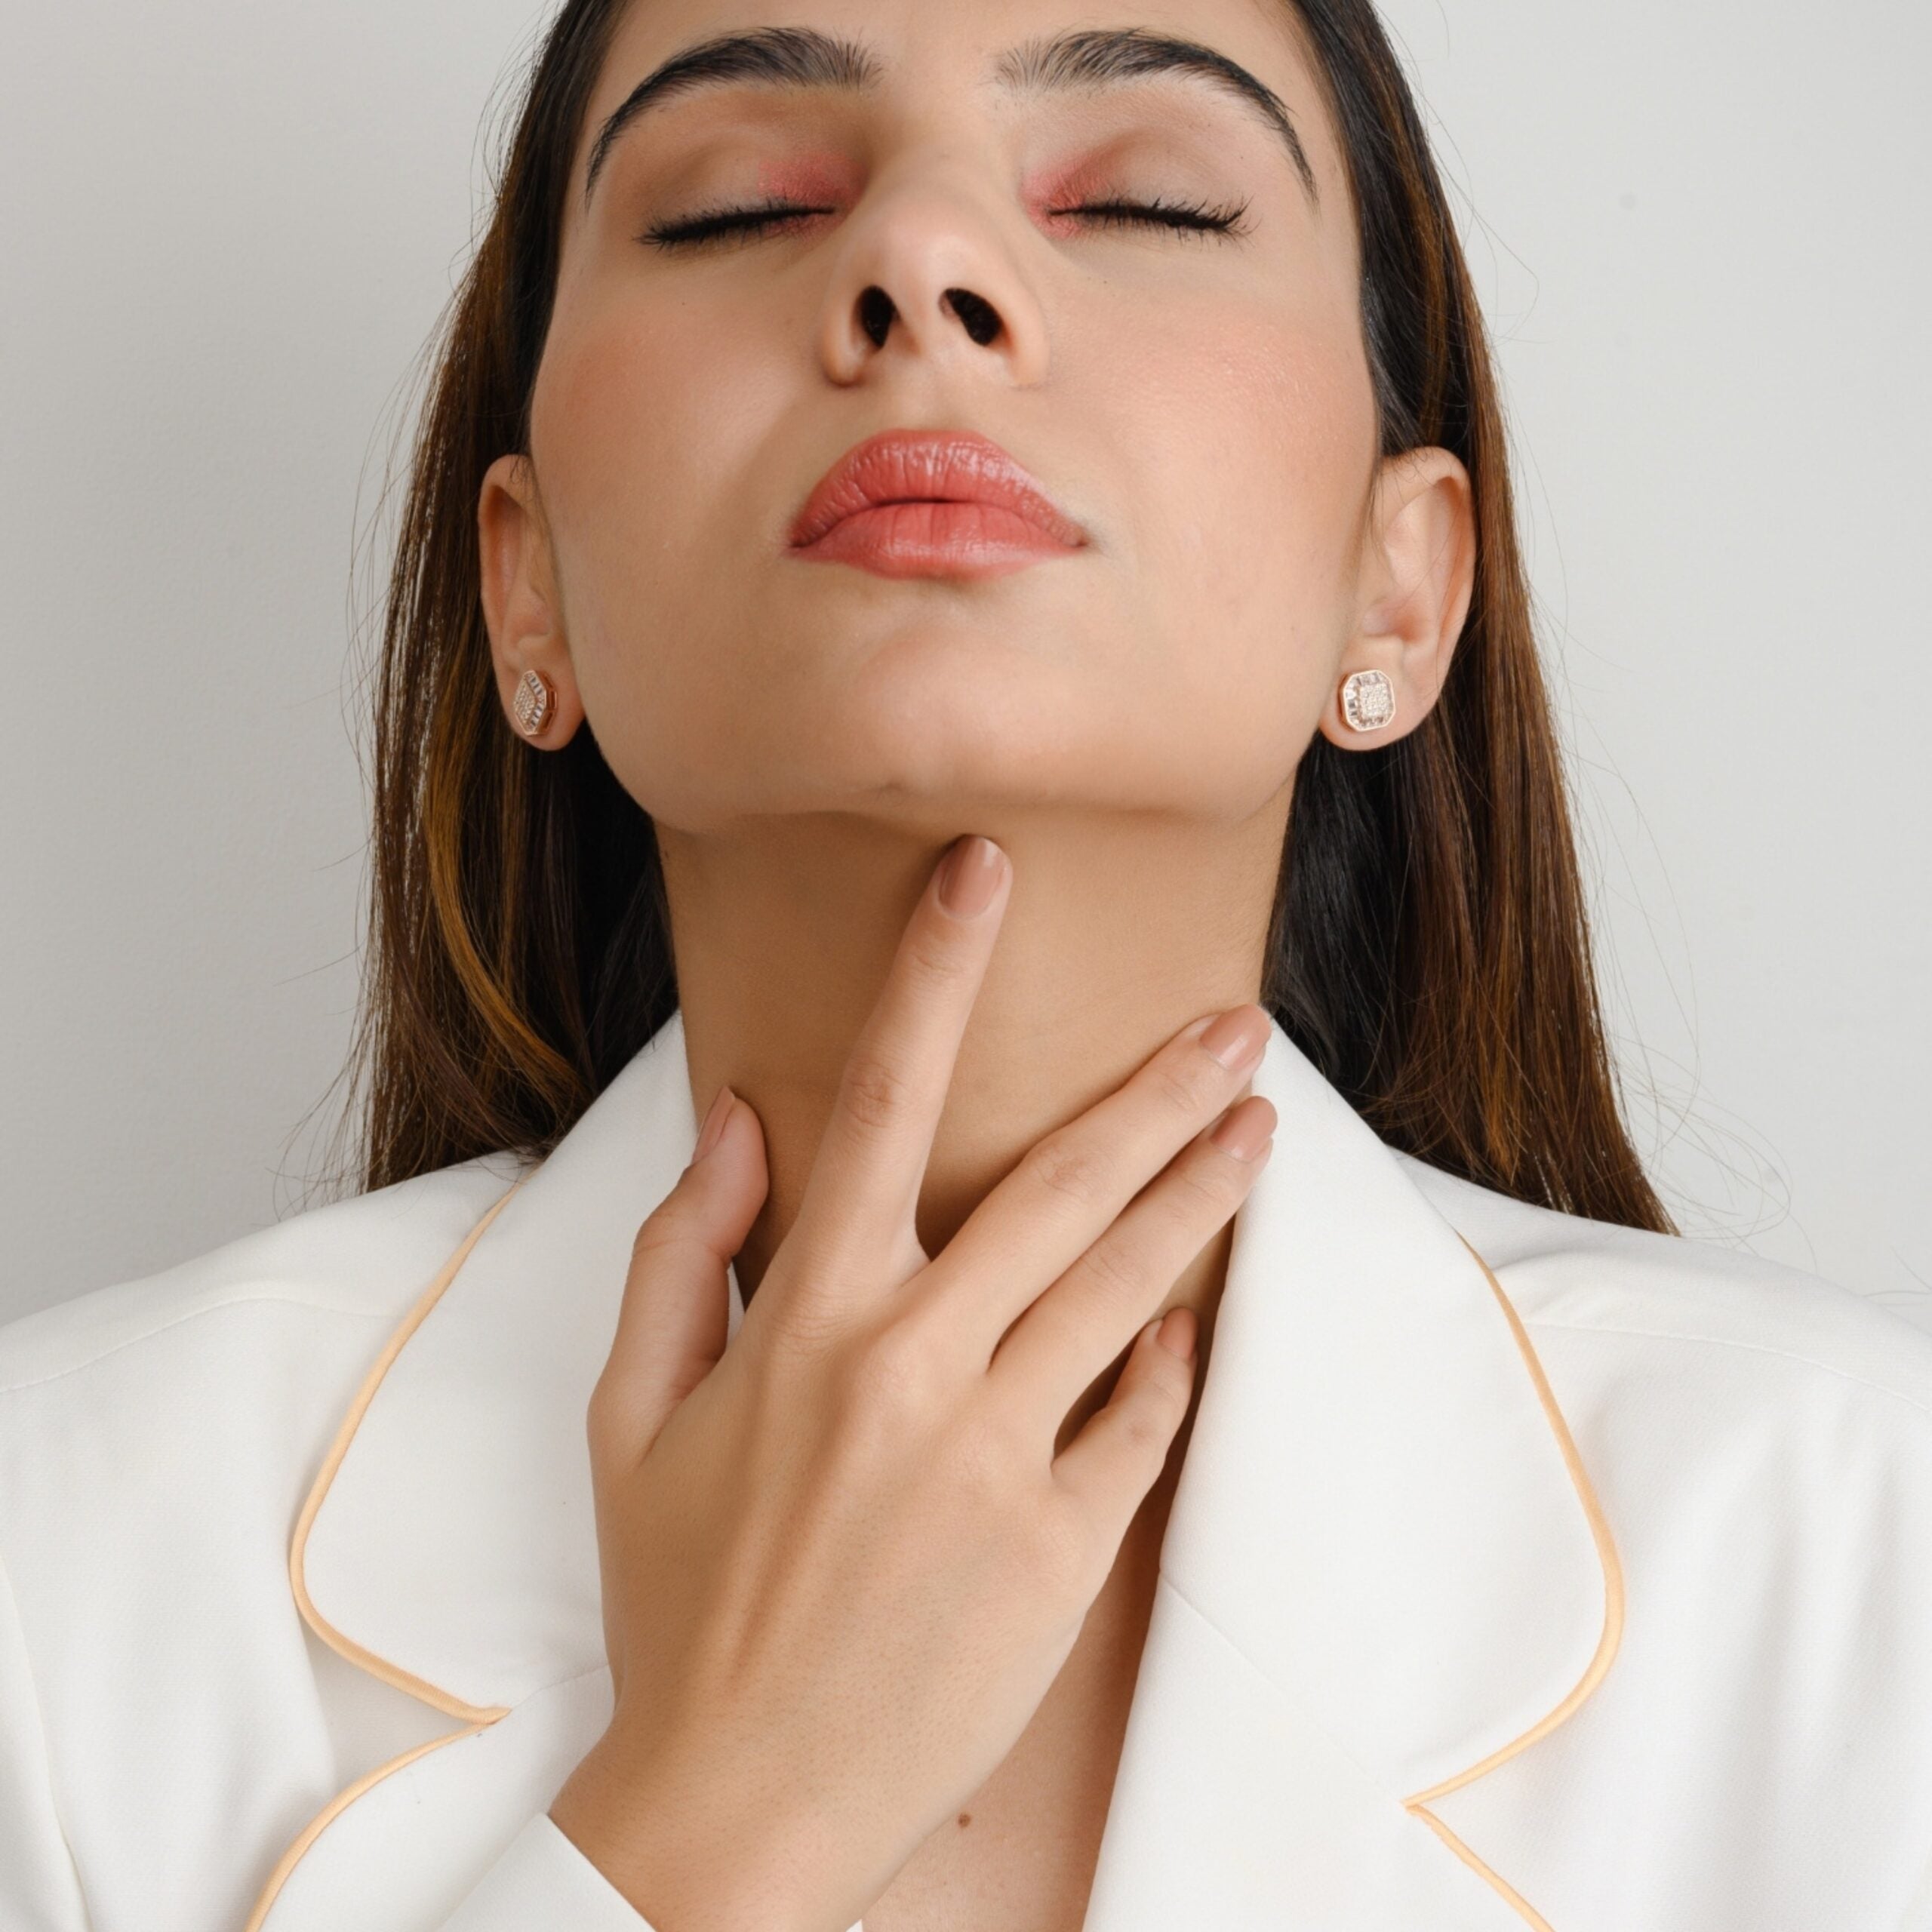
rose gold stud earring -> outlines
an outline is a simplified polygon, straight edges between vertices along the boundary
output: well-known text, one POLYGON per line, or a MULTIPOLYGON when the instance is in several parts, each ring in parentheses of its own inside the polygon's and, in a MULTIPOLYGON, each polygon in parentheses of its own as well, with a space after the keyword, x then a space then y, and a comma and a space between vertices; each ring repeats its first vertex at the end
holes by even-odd
POLYGON ((517 688, 512 700, 512 710, 518 727, 528 737, 534 738, 540 734, 549 720, 554 708, 555 694, 550 683, 534 668, 525 672, 517 688))
POLYGON ((1377 669, 1355 673, 1345 682, 1342 694, 1343 708, 1347 723, 1356 732, 1367 734, 1381 730, 1393 721, 1397 710, 1393 685, 1386 674, 1377 669))

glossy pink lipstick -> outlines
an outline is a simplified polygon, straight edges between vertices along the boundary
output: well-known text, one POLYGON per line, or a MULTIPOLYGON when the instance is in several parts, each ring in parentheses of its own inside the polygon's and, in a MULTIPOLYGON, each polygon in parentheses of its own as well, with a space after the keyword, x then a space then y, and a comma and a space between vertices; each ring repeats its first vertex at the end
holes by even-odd
POLYGON ((1000 445, 975 432, 934 430, 884 432, 855 446, 818 482, 795 519, 789 537, 793 554, 804 560, 848 564, 887 577, 981 577, 1001 575, 1081 548, 1089 540, 1084 531, 1055 505, 1033 478, 1000 445))

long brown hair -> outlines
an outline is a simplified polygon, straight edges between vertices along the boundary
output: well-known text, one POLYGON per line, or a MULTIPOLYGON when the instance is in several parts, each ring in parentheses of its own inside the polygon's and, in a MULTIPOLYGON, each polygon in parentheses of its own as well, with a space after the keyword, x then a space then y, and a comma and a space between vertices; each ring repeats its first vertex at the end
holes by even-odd
MULTIPOLYGON (((1362 252, 1361 312, 1385 456, 1432 444, 1454 451, 1473 479, 1478 549, 1473 601, 1441 700, 1420 728, 1385 750, 1343 754, 1317 736, 1298 770, 1262 998, 1315 1066, 1391 1145, 1522 1200, 1644 1229, 1671 1229, 1625 1130, 1602 1024, 1561 764, 1537 656, 1491 346, 1414 97, 1369 0, 1290 0, 1314 54, 1349 167, 1362 252)), ((561 752, 538 753, 508 729, 497 700, 481 601, 475 506, 488 466, 528 445, 528 407, 552 310, 564 202, 590 98, 627 0, 568 0, 537 48, 480 245, 441 326, 402 503, 374 681, 372 874, 362 1002, 347 1075, 357 1086, 355 1180, 371 1189, 491 1151, 547 1152, 677 1006, 654 827, 611 773, 587 726, 561 752)))

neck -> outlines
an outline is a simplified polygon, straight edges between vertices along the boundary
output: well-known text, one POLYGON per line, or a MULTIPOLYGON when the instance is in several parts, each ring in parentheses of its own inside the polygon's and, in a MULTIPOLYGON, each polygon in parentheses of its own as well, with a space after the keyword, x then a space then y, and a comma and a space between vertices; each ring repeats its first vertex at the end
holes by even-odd
MULTIPOLYGON (((1235 823, 988 808, 950 829, 834 815, 771 819, 700 835, 659 827, 694 1107, 700 1116, 724 1081, 756 1109, 765 1138, 771 1192, 736 1265, 747 1302, 795 1216, 848 1054, 880 989, 907 918, 945 847, 958 831, 982 832, 1004 848, 1015 869, 1008 906, 962 1041, 916 1210, 916 1232, 925 1253, 934 1255, 1033 1143, 1113 1091, 1158 1048, 1195 1017, 1259 997, 1288 806, 1286 789, 1252 817, 1235 823)), ((1162 1306, 1192 1305, 1201 1316, 1203 1341, 1226 1267, 1225 1229, 1162 1306)))

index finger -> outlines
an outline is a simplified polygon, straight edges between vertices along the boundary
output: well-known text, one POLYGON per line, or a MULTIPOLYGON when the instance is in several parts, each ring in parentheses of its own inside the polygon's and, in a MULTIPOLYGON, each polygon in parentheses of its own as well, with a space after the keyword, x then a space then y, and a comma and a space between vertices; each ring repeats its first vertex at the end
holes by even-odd
MULTIPOLYGON (((813 1253, 858 1263, 910 1250, 918 1196, 968 1019, 977 995, 1008 899, 1012 869, 1009 858, 993 841, 974 834, 956 841, 934 872, 902 935, 884 985, 851 1050, 807 1183, 794 1231, 813 1253)), ((860 1286, 864 1270, 849 1266, 838 1269, 840 1278, 860 1286)))

